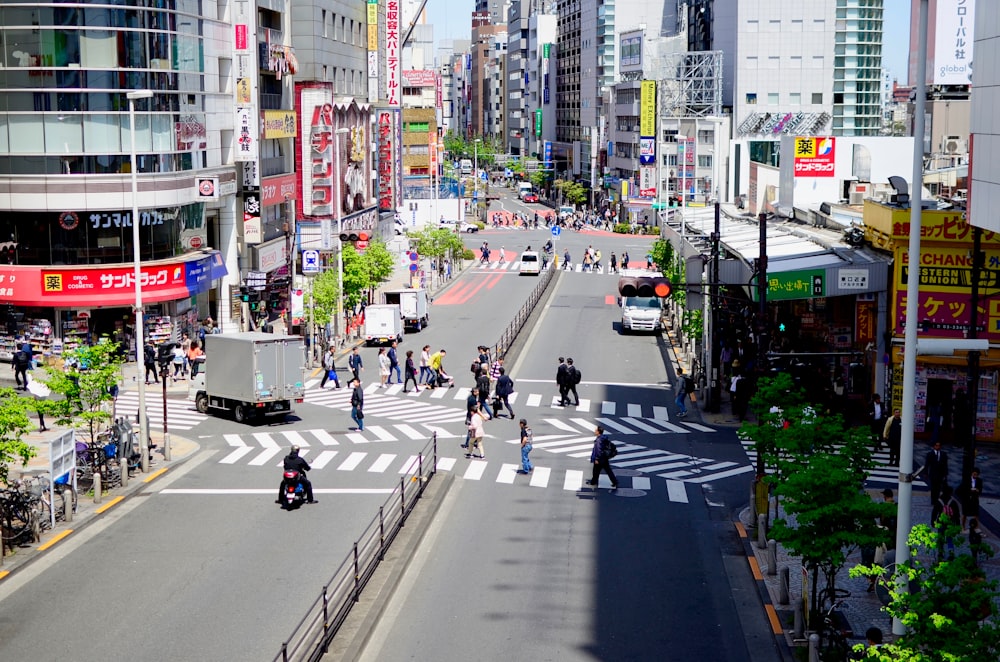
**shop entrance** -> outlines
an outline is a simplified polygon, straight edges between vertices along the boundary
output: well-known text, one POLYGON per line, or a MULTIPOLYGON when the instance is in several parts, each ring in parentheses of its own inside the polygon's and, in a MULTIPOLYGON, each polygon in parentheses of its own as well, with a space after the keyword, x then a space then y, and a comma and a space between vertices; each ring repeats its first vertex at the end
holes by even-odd
POLYGON ((927 391, 925 429, 929 437, 939 439, 944 443, 951 440, 953 393, 953 381, 949 379, 933 378, 928 379, 927 391), (940 429, 935 437, 935 429, 938 425, 940 429))

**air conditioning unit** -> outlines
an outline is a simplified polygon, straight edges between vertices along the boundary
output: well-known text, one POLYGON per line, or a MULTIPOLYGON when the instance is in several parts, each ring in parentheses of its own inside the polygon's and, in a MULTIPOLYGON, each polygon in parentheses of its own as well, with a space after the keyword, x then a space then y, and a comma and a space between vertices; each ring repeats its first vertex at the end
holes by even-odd
POLYGON ((864 204, 865 194, 864 192, 853 191, 850 193, 849 204, 853 206, 862 205, 864 204))
POLYGON ((942 151, 947 154, 963 154, 967 152, 967 141, 962 136, 952 135, 947 135, 942 140, 942 151))

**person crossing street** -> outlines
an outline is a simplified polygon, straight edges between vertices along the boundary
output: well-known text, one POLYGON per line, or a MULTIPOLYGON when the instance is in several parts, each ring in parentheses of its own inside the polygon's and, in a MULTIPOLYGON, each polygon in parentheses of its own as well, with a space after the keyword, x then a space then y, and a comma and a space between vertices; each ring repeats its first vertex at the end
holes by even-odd
POLYGON ((591 460, 593 467, 591 479, 586 482, 589 485, 597 486, 601 470, 606 472, 612 484, 612 490, 618 489, 618 481, 610 465, 613 444, 602 426, 595 427, 595 441, 592 449, 591 460))
POLYGON ((323 363, 324 375, 318 388, 323 389, 328 380, 333 380, 336 389, 340 389, 341 387, 335 366, 335 348, 331 345, 327 353, 323 357, 323 363))

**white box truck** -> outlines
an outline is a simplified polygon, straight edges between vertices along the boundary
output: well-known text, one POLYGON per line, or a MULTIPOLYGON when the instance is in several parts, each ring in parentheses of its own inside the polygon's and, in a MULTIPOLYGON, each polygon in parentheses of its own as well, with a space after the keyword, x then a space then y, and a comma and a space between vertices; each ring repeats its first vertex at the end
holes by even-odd
POLYGON ((300 336, 282 336, 257 332, 206 335, 205 360, 202 371, 192 379, 189 389, 189 399, 195 402, 196 408, 201 413, 232 412, 236 421, 241 423, 273 416, 285 416, 292 412, 294 403, 302 403, 304 399, 304 342, 300 336))
POLYGON ((381 305, 370 305, 365 308, 364 315, 364 336, 366 344, 370 346, 376 344, 389 344, 394 340, 401 343, 403 339, 403 320, 399 305, 391 304, 383 304, 381 305))
POLYGON ((411 329, 418 332, 429 325, 428 298, 426 290, 417 288, 408 288, 384 292, 384 299, 386 304, 399 306, 405 329, 411 329))

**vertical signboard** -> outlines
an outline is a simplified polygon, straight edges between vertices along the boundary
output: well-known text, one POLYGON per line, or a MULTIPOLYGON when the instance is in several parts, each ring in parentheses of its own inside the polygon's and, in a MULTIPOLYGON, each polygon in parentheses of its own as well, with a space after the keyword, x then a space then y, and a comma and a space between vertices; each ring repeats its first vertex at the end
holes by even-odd
POLYGON ((535 109, 534 135, 539 138, 542 134, 543 128, 543 113, 542 109, 535 109))
POLYGON ((436 148, 437 144, 437 136, 436 131, 433 130, 428 132, 429 168, 429 173, 436 173, 437 169, 437 152, 436 148))
POLYGON ((401 102, 401 91, 400 87, 401 81, 400 36, 400 0, 386 0, 386 103, 391 107, 399 107, 401 102))
POLYGON ((935 85, 970 85, 972 72, 975 0, 937 0, 934 27, 935 40, 933 69, 930 82, 935 85))
POLYGON ((260 215, 261 211, 261 206, 259 194, 255 192, 249 192, 245 191, 243 196, 244 204, 244 215, 243 230, 244 240, 247 245, 255 245, 262 243, 262 228, 260 215))
POLYGON ((641 165, 650 165, 656 162, 656 81, 642 80, 640 90, 640 155, 639 159, 641 165))
POLYGON ((552 169, 552 153, 553 147, 551 141, 544 141, 543 153, 544 169, 552 169))
POLYGON ((329 217, 333 214, 335 157, 334 148, 334 127, 331 83, 299 88, 299 124, 302 128, 299 155, 300 161, 298 169, 301 180, 300 215, 308 217, 329 217))
POLYGON ((833 177, 835 173, 835 137, 796 137, 794 141, 793 172, 793 177, 833 177))
POLYGON ((368 84, 368 102, 373 103, 378 101, 379 56, 378 43, 378 30, 379 0, 367 0, 367 30, 368 84))
MULTIPOLYGON (((241 163, 256 162, 259 157, 259 112, 257 108, 257 81, 258 77, 257 64, 256 8, 245 3, 237 3, 233 8, 233 51, 235 95, 234 113, 235 119, 236 143, 234 160, 241 163)), ((259 186, 259 175, 251 174, 250 179, 257 179, 252 185, 259 186)))
POLYGON ((394 140, 393 115, 391 110, 383 108, 377 110, 376 122, 377 140, 378 186, 378 206, 380 210, 395 211, 394 201, 395 193, 393 170, 393 144, 394 140))

